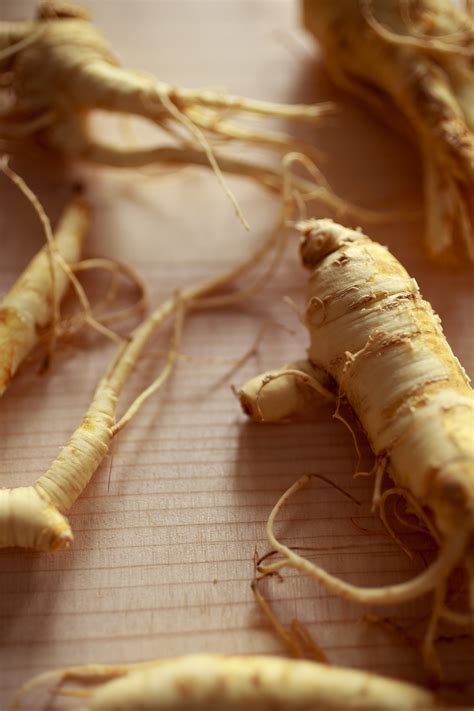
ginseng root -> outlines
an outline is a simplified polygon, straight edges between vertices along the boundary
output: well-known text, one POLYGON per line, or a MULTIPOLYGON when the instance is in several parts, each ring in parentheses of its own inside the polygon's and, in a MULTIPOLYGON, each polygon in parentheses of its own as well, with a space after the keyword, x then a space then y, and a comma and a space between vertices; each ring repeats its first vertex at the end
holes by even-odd
POLYGON ((272 656, 228 656, 197 654, 187 656, 119 666, 89 665, 50 672, 37 676, 25 684, 17 694, 15 708, 24 695, 40 684, 56 681, 55 693, 82 698, 84 711, 104 711, 109 709, 135 711, 140 709, 173 710, 224 709, 240 711, 250 708, 254 711, 273 709, 283 711, 327 711, 331 709, 361 709, 365 711, 433 709, 438 705, 432 693, 408 683, 392 680, 375 674, 301 660, 293 660, 272 656), (75 688, 62 688, 67 683, 76 684, 75 688), (88 689, 78 689, 77 684, 87 684, 88 689), (101 685, 93 691, 91 685, 101 685))
POLYGON ((360 98, 387 121, 399 111, 409 123, 410 130, 421 151, 424 171, 425 217, 425 244, 430 256, 439 261, 461 264, 467 259, 474 262, 474 31, 472 16, 448 0, 309 0, 303 0, 304 25, 317 39, 323 50, 327 69, 336 84, 360 98))
POLYGON ((69 546, 74 537, 65 514, 77 499, 108 452, 112 439, 130 420, 144 403, 169 377, 176 361, 183 320, 185 311, 226 306, 242 300, 266 283, 281 258, 286 241, 282 236, 280 218, 276 227, 262 244, 246 259, 224 273, 191 286, 170 297, 136 327, 127 341, 121 345, 97 387, 92 401, 81 424, 46 472, 31 486, 0 490, 0 547, 19 547, 50 551, 69 546), (175 318, 174 340, 165 365, 160 375, 129 407, 120 419, 116 419, 118 399, 127 380, 152 334, 174 314, 175 318), (230 294, 214 294, 257 264, 266 256, 271 247, 275 247, 275 256, 268 267, 249 288, 230 294))
MULTIPOLYGON (((281 190, 281 178, 276 171, 253 165, 241 160, 222 157, 218 162, 206 135, 222 140, 257 144, 285 152, 301 149, 301 144, 288 135, 269 131, 258 132, 222 119, 221 111, 316 121, 334 110, 333 105, 286 105, 254 100, 210 90, 188 90, 167 84, 147 75, 121 67, 108 43, 84 14, 83 10, 71 5, 64 11, 62 3, 49 2, 40 4, 38 20, 34 21, 0 23, 0 75, 4 92, 8 91, 8 102, 0 118, 0 136, 12 139, 34 138, 47 147, 57 149, 71 157, 118 167, 138 167, 159 161, 167 163, 197 163, 211 166, 222 184, 221 169, 254 177, 269 186, 268 176, 277 181, 276 190, 281 190), (93 136, 88 125, 91 112, 97 109, 142 117, 151 121, 178 141, 178 145, 163 145, 152 148, 121 147, 105 143, 93 136), (181 133, 186 132, 199 149, 193 148, 181 133)), ((228 195, 237 207, 232 195, 224 186, 228 195)))
POLYGON ((38 342, 41 334, 53 321, 55 308, 66 292, 69 285, 69 277, 57 260, 58 255, 65 264, 72 265, 80 260, 83 241, 90 222, 89 210, 83 196, 78 192, 63 212, 50 244, 45 245, 33 259, 0 303, 0 396, 4 392, 20 365, 38 342))
MULTIPOLYGON (((372 241, 360 231, 349 230, 327 219, 302 221, 297 227, 302 236, 301 253, 303 264, 311 273, 306 313, 306 324, 310 333, 309 363, 299 377, 283 370, 270 396, 266 398, 263 392, 274 385, 274 374, 259 376, 241 389, 241 399, 245 411, 257 420, 276 421, 273 411, 285 417, 312 397, 314 408, 321 399, 319 389, 306 387, 308 369, 323 369, 337 385, 338 399, 345 398, 359 419, 379 464, 373 471, 382 469, 388 472, 399 490, 407 490, 427 513, 440 546, 440 552, 434 563, 411 581, 387 587, 363 589, 335 578, 279 542, 273 530, 276 514, 289 496, 310 481, 305 477, 295 484, 280 500, 271 515, 267 531, 271 545, 283 555, 284 561, 264 567, 267 572, 288 565, 298 568, 339 594, 351 600, 369 604, 401 603, 433 591, 436 603, 424 649, 426 662, 435 665, 431 642, 438 617, 454 618, 444 601, 446 581, 455 567, 464 565, 468 576, 472 577, 474 533, 474 438, 472 434, 474 399, 467 375, 451 350, 443 334, 439 318, 422 298, 416 283, 386 248, 372 241), (298 381, 305 385, 304 395, 298 400, 294 395, 298 381), (274 402, 275 398, 287 399, 291 406, 274 402)), ((458 622, 469 623, 469 615, 459 615, 458 622)))

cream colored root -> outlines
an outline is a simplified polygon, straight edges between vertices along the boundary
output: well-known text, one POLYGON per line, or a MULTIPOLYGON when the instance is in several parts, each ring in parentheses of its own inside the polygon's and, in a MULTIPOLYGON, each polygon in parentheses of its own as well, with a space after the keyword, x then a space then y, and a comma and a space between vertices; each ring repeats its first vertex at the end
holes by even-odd
POLYGON ((52 306, 51 325, 49 333, 48 354, 48 360, 51 361, 59 329, 60 315, 58 290, 56 284, 57 279, 54 261, 58 264, 67 277, 84 311, 83 321, 106 337, 116 342, 120 343, 122 339, 105 325, 95 319, 86 294, 82 286, 76 277, 69 263, 56 248, 54 240, 53 233, 49 219, 45 212, 43 207, 35 194, 21 177, 9 167, 7 159, 0 164, 0 169, 20 190, 30 202, 37 214, 43 228, 47 244, 48 263, 51 282, 51 296, 52 306))
MULTIPOLYGON (((81 424, 49 468, 32 486, 0 490, 0 547, 16 546, 50 551, 69 546, 74 538, 68 521, 64 515, 78 498, 108 451, 113 438, 118 397, 145 344, 156 328, 175 311, 175 299, 166 302, 136 329, 129 342, 123 345, 97 388, 92 401, 81 424)), ((165 382, 172 370, 168 360, 154 390, 165 382)), ((139 410, 135 405, 133 415, 139 410)))
POLYGON ((57 309, 53 307, 66 292, 70 281, 56 258, 51 266, 51 245, 55 256, 60 256, 63 264, 72 264, 80 258, 83 241, 89 225, 89 209, 81 196, 75 196, 64 211, 50 243, 42 249, 30 263, 13 287, 0 303, 0 395, 2 394, 20 365, 39 340, 40 331, 48 326, 58 318, 57 309), (52 299, 53 284, 56 298, 52 299))
POLYGON ((469 530, 459 530, 459 537, 452 540, 447 540, 442 546, 436 560, 426 569, 409 581, 399 584, 369 588, 361 588, 346 582, 328 573, 318 565, 307 560, 277 540, 273 531, 275 520, 280 510, 289 499, 298 491, 309 484, 310 477, 305 476, 296 481, 281 497, 271 512, 267 525, 267 537, 271 546, 283 556, 284 560, 261 568, 262 572, 273 572, 288 567, 297 569, 323 585, 330 591, 352 601, 367 604, 385 605, 405 602, 421 596, 431 591, 439 585, 441 581, 445 580, 461 559, 469 536, 469 530))
POLYGON ((43 229, 47 245, 47 250, 48 264, 50 279, 50 293, 48 297, 51 301, 52 305, 51 310, 51 323, 49 343, 49 357, 51 360, 53 354, 60 314, 59 309, 59 296, 56 283, 57 279, 54 261, 55 257, 67 273, 68 263, 62 259, 62 255, 55 250, 55 246, 52 228, 48 217, 39 200, 36 195, 23 179, 23 178, 10 168, 8 164, 8 157, 4 157, 0 164, 0 168, 5 175, 14 183, 31 204, 39 219, 43 229))
MULTIPOLYGON (((121 674, 117 678, 106 682, 108 671, 114 672, 114 667, 102 667, 105 683, 91 693, 84 711, 156 709, 185 709, 192 711, 219 706, 240 711, 250 708, 254 711, 264 711, 271 708, 277 711, 294 711, 299 710, 326 711, 330 708, 356 709, 370 711, 435 709, 436 697, 430 692, 405 682, 400 682, 369 673, 302 660, 292 660, 274 656, 229 656, 206 654, 196 654, 169 659, 161 659, 141 665, 130 665, 129 673, 121 674)), ((37 684, 49 680, 43 675, 28 682, 26 690, 31 691, 37 684)), ((17 695, 17 702, 25 694, 24 686, 17 695)), ((81 668, 76 667, 73 671, 77 678, 81 668)), ((69 670, 63 670, 60 674, 67 675, 69 670)), ((98 672, 95 681, 100 684, 98 672)))
POLYGON ((119 666, 92 664, 75 666, 74 667, 58 669, 41 673, 33 677, 22 685, 16 693, 11 705, 11 711, 18 708, 22 698, 36 688, 50 683, 54 681, 58 685, 68 681, 74 681, 86 683, 103 682, 127 674, 134 665, 125 665, 119 666))
POLYGON ((237 394, 244 412, 254 421, 269 422, 280 422, 304 412, 314 403, 318 404, 322 401, 335 401, 335 395, 328 387, 328 377, 318 369, 313 367, 309 361, 296 361, 279 370, 271 371, 253 378, 242 386, 237 394))
POLYGON ((207 89, 203 90, 188 90, 159 82, 159 92, 165 93, 182 107, 200 106, 215 109, 222 109, 271 117, 308 121, 312 122, 318 121, 323 117, 334 114, 336 105, 332 102, 326 102, 315 105, 299 104, 282 104, 252 99, 207 89))
POLYGON ((115 435, 129 423, 143 405, 153 394, 159 390, 170 375, 174 367, 179 354, 179 350, 182 334, 184 318, 184 306, 178 293, 176 296, 177 301, 177 305, 173 340, 167 358, 166 364, 159 376, 135 399, 112 429, 113 435, 115 435))
POLYGON ((181 327, 179 309, 187 310, 211 308, 238 302, 248 297, 246 289, 226 297, 210 295, 226 286, 264 258, 275 243, 277 233, 273 230, 264 243, 243 261, 234 267, 213 278, 205 280, 183 290, 179 294, 168 299, 140 324, 132 333, 128 342, 121 345, 98 385, 91 404, 81 424, 45 474, 31 486, 0 490, 0 547, 16 546, 41 550, 54 550, 68 546, 74 538, 69 523, 64 515, 75 502, 108 452, 112 440, 117 431, 126 424, 146 400, 169 377, 176 359, 176 351, 173 347, 161 375, 131 406, 120 422, 116 421, 117 402, 122 390, 148 341, 158 328, 178 311, 174 343, 179 339, 181 327))
MULTIPOLYGON (((6 29, 6 47, 0 49, 12 56, 10 70, 12 74, 12 95, 16 100, 10 111, 3 115, 8 124, 21 106, 29 106, 27 125, 39 115, 50 113, 55 119, 52 125, 39 132, 40 139, 50 145, 55 143, 55 137, 68 131, 68 123, 75 123, 78 142, 87 143, 87 113, 96 109, 141 116, 163 127, 169 117, 184 127, 203 150, 210 166, 244 226, 248 227, 235 197, 226 184, 212 147, 199 126, 204 119, 192 119, 193 113, 201 107, 246 112, 262 115, 316 120, 334 109, 330 103, 315 107, 298 105, 288 106, 253 100, 209 90, 188 91, 120 67, 103 37, 82 14, 74 13, 56 18, 50 13, 41 22, 21 26, 20 45, 11 38, 15 33, 15 23, 10 23, 6 29), (46 77, 38 70, 35 78, 31 76, 33 61, 28 62, 28 26, 39 46, 34 49, 42 54, 46 77), (30 90, 30 86, 40 86, 42 81, 45 85, 44 92, 30 90), (42 31, 37 37, 34 29, 39 26, 42 31), (55 86, 62 86, 60 93, 55 86)), ((223 131, 240 133, 240 138, 245 138, 246 129, 226 127, 223 131)))
MULTIPOLYGON (((289 137, 264 131, 254 132, 233 122, 222 121, 219 112, 250 113, 260 116, 271 116, 314 121, 334 112, 334 104, 323 104, 315 106, 273 104, 230 95, 210 90, 199 91, 182 89, 120 67, 105 40, 90 23, 79 17, 72 19, 48 19, 47 30, 39 39, 45 58, 44 66, 48 68, 47 82, 48 88, 36 95, 28 91, 29 84, 41 84, 42 76, 31 77, 27 46, 21 56, 22 61, 12 65, 13 82, 12 86, 16 102, 4 119, 17 117, 16 125, 21 123, 19 111, 22 107, 29 123, 39 114, 49 113, 54 118, 53 123, 37 133, 42 144, 58 148, 71 156, 80 156, 87 160, 126 167, 160 159, 165 154, 160 150, 122 150, 100 144, 89 135, 87 119, 90 112, 97 109, 141 116, 170 131, 170 118, 178 127, 182 124, 203 150, 198 162, 211 166, 242 221, 243 217, 233 195, 224 182, 221 171, 226 170, 211 144, 203 134, 201 126, 221 137, 226 135, 247 142, 256 141, 279 149, 293 144, 289 137), (56 86, 66 87, 67 96, 56 96, 56 86), (209 121, 206 113, 211 108, 215 117, 209 121), (71 81, 72 76, 77 76, 77 81, 71 81)), ((356 208, 335 195, 327 185, 312 192, 306 189, 307 200, 317 199, 332 205, 333 209, 348 211, 360 220, 374 218, 373 212, 356 208)), ((270 181, 270 187, 280 189, 281 176, 273 176, 269 170, 264 177, 258 165, 255 176, 270 181)))

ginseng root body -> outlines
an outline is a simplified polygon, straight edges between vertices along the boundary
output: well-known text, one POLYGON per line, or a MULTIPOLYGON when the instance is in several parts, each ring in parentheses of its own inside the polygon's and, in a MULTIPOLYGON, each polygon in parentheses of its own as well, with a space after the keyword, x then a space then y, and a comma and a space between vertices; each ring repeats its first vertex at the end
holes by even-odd
POLYGON ((300 224, 303 239, 301 249, 303 264, 311 271, 306 321, 310 335, 309 360, 332 376, 358 416, 376 456, 386 461, 389 472, 398 486, 408 488, 422 504, 432 511, 436 526, 442 538, 472 534, 474 530, 474 442, 473 433, 474 399, 468 378, 445 339, 439 318, 420 294, 417 284, 388 250, 359 232, 344 228, 330 221, 320 220, 300 224))
POLYGON ((314 121, 334 110, 330 104, 316 106, 287 105, 250 99, 212 90, 189 90, 168 84, 144 73, 123 67, 105 38, 94 26, 82 8, 57 1, 39 3, 38 18, 34 21, 0 23, 0 99, 5 97, 0 114, 0 138, 22 141, 29 137, 48 148, 62 152, 69 158, 122 168, 134 168, 157 163, 210 165, 222 182, 220 170, 249 176, 273 190, 281 190, 282 178, 280 171, 221 154, 217 163, 210 142, 213 138, 257 144, 284 152, 300 149, 302 144, 285 133, 242 125, 222 116, 222 111, 314 121), (166 132, 165 141, 153 146, 140 147, 108 142, 95 134, 88 121, 95 110, 142 117, 166 132))
POLYGON ((90 220, 88 208, 81 195, 76 195, 65 210, 55 231, 51 246, 45 246, 32 260, 0 303, 0 396, 2 395, 20 365, 38 342, 41 332, 48 327, 54 316, 54 299, 60 300, 66 292, 70 282, 65 271, 51 254, 50 249, 69 265, 79 261, 81 256, 82 246, 90 220))
MULTIPOLYGON (((304 266, 311 271, 305 321, 310 335, 309 360, 312 368, 322 369, 334 379, 338 393, 348 401, 363 426, 377 461, 376 471, 380 482, 384 471, 388 472, 398 490, 417 502, 420 511, 425 511, 441 551, 434 563, 413 580, 384 588, 358 588, 328 575, 285 547, 284 555, 291 555, 293 563, 342 595, 361 602, 379 604, 402 602, 433 590, 436 598, 436 617, 456 618, 444 604, 446 580, 456 565, 465 566, 472 585, 474 528, 474 396, 466 374, 445 339, 439 318, 420 294, 417 284, 386 248, 372 241, 361 232, 345 228, 329 220, 308 220, 297 225, 302 236, 301 253, 304 266)), ((300 380, 305 403, 310 395, 319 397, 317 388, 307 388, 309 368, 301 373, 280 371, 277 381, 273 374, 261 376, 259 389, 254 379, 242 388, 241 399, 247 412, 256 419, 273 421, 271 399, 266 400, 265 389, 272 386, 271 398, 286 398, 286 388, 297 409, 301 401, 293 396, 300 380)), ((271 543, 279 547, 270 528, 271 543)), ((289 417, 289 408, 279 407, 289 417)))
POLYGON ((424 172, 425 212, 425 243, 430 256, 442 262, 462 263, 466 258, 474 262, 474 25, 471 17, 449 0, 303 0, 303 19, 305 27, 314 34, 322 48, 327 69, 336 84, 360 98, 386 120, 391 121, 402 114, 421 153, 424 172))
MULTIPOLYGON (((27 683, 19 692, 18 698, 38 684, 55 678, 61 684, 83 682, 100 686, 93 691, 79 691, 81 698, 87 699, 83 708, 92 711, 119 710, 136 711, 150 709, 165 711, 196 711, 204 709, 224 711, 271 711, 328 711, 332 709, 363 709, 367 711, 434 709, 437 704, 433 694, 414 685, 355 670, 328 666, 304 660, 293 660, 270 656, 226 656, 206 654, 197 654, 125 666, 88 665, 43 674, 27 683)), ((63 692, 73 696, 75 691, 67 689, 63 692)), ((61 693, 61 688, 56 686, 57 693, 61 693)))

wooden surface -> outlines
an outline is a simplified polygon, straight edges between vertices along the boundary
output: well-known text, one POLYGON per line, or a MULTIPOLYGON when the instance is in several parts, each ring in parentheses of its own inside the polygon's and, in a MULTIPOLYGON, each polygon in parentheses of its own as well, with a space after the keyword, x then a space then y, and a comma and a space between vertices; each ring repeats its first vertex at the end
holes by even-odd
MULTIPOLYGON (((366 529, 380 531, 380 523, 370 512, 371 483, 350 477, 357 463, 349 433, 323 408, 312 422, 274 426, 250 425, 241 412, 229 386, 305 353, 306 335, 285 295, 302 310, 305 276, 298 262, 296 244, 291 245, 287 260, 267 289, 238 308, 197 314, 188 322, 177 372, 158 398, 153 398, 114 443, 110 454, 69 516, 76 536, 71 549, 54 555, 0 550, 0 698, 3 705, 21 682, 46 669, 94 661, 116 663, 202 651, 237 653, 285 652, 256 607, 250 588, 254 550, 266 551, 264 524, 275 499, 300 475, 314 471, 328 476, 364 502, 358 507, 321 482, 286 508, 278 532, 295 545, 313 546, 326 567, 354 583, 376 585, 406 579, 421 569, 424 553, 433 551, 429 539, 406 537, 419 551, 412 561, 384 534, 368 535, 366 529), (269 324, 256 353, 238 368, 238 362, 250 348, 263 323, 269 324)), ((392 134, 355 101, 331 87, 311 41, 298 27, 297 4, 289 0, 97 1, 87 4, 124 63, 178 85, 224 87, 234 93, 280 101, 337 100, 340 113, 320 127, 284 125, 323 150, 322 168, 339 195, 375 210, 421 208, 420 167, 416 151, 401 137, 392 134)), ((42 152, 11 149, 11 164, 32 185, 54 222, 78 171, 86 180, 95 212, 86 254, 111 256, 134 266, 150 283, 153 304, 179 286, 223 269, 248 252, 276 220, 278 202, 248 180, 229 180, 253 229, 246 234, 211 173, 202 169, 148 173, 72 168, 42 152)), ((0 413, 0 484, 10 486, 31 482, 40 475, 79 422, 114 346, 93 335, 63 346, 46 376, 38 376, 38 359, 33 358, 3 397, 0 413)), ((425 681, 418 654, 399 634, 363 622, 366 609, 339 599, 308 580, 289 573, 282 584, 274 581, 266 589, 283 621, 298 617, 308 627, 333 663, 368 669, 408 679, 425 681)), ((400 257, 443 320, 446 336, 469 373, 474 373, 472 278, 468 273, 451 273, 427 264, 420 245, 421 220, 395 220, 363 227, 400 257)), ((0 291, 5 291, 43 240, 35 215, 12 185, 0 178, 0 291)), ((472 644, 462 639, 438 644, 447 680, 460 700, 471 698, 466 683, 472 673, 472 644)), ((147 385, 159 366, 167 343, 165 331, 149 348, 125 394, 125 402, 147 385)), ((430 601, 425 600, 379 611, 421 636, 430 601)), ((2 0, 2 17, 29 17, 32 3, 2 0)))

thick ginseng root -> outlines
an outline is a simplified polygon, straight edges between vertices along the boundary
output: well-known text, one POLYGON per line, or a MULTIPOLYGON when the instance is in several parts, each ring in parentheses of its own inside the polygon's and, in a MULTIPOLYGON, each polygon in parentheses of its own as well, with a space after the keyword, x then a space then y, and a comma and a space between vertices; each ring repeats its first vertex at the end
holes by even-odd
MULTIPOLYGON (((428 711, 437 707, 436 697, 430 692, 411 684, 382 677, 375 674, 301 660, 292 660, 271 656, 228 656, 198 654, 123 666, 90 665, 44 673, 26 683, 17 694, 15 709, 23 695, 42 683, 57 681, 55 693, 60 694, 65 683, 87 683, 88 690, 77 690, 77 696, 83 699, 83 709, 89 711, 123 710, 134 711, 149 709, 168 711, 196 711, 204 709, 226 711, 271 711, 324 711, 346 709, 361 709, 365 711, 412 710, 428 711), (95 690, 90 689, 91 684, 100 686, 95 690)), ((75 690, 65 688, 63 692, 74 697, 75 690)))
POLYGON ((444 337, 439 318, 422 298, 416 283, 387 249, 372 241, 360 232, 344 228, 329 220, 310 221, 298 225, 302 236, 301 255, 305 267, 311 271, 306 320, 310 336, 309 360, 333 376, 357 415, 377 457, 386 459, 389 472, 397 484, 410 490, 421 503, 432 511, 436 527, 443 538, 459 535, 462 530, 474 531, 474 439, 472 435, 474 400, 468 377, 444 337))
POLYGON ((46 245, 33 259, 0 303, 0 396, 4 391, 20 365, 37 343, 41 333, 52 321, 54 306, 64 295, 69 285, 68 275, 59 261, 58 257, 68 266, 80 260, 83 241, 90 221, 89 210, 82 196, 78 193, 71 201, 64 211, 53 236, 52 245, 46 245))
POLYGON ((304 24, 316 37, 322 47, 327 68, 335 83, 359 97, 386 119, 391 119, 398 109, 408 121, 415 140, 420 149, 424 170, 425 216, 425 243, 430 256, 442 262, 461 263, 467 258, 474 262, 474 29, 472 17, 448 0, 303 0, 304 24))
MULTIPOLYGON (((271 545, 286 557, 285 563, 301 569, 344 597, 366 603, 378 604, 403 602, 433 590, 437 599, 434 615, 450 618, 449 610, 443 607, 445 583, 457 564, 465 567, 472 576, 472 548, 474 540, 474 439, 473 435, 474 397, 467 377, 444 337, 439 318, 422 298, 416 283, 386 248, 372 241, 361 232, 345 228, 329 220, 309 220, 297 226, 302 236, 301 254, 304 265, 311 271, 305 320, 310 334, 309 360, 312 365, 328 373, 338 385, 340 398, 345 397, 359 419, 374 453, 399 488, 408 491, 429 514, 440 545, 439 557, 429 568, 411 581, 387 588, 363 589, 340 581, 279 543, 273 532, 273 522, 280 507, 292 493, 307 482, 301 481, 282 498, 272 514, 268 529, 271 545)), ((293 376, 283 374, 279 379, 279 397, 283 399, 287 388, 293 403, 293 376)), ((242 390, 247 393, 246 413, 258 413, 257 421, 263 417, 255 395, 253 405, 248 400, 250 390, 247 384, 242 390)), ((267 410, 266 417, 269 421, 277 419, 267 410)), ((425 658, 431 654, 427 644, 425 658)), ((277 569, 281 564, 265 567, 277 569)), ((285 406, 277 404, 278 412, 285 406)))

